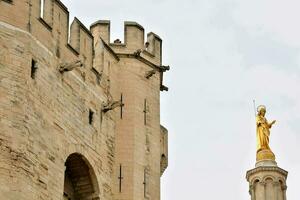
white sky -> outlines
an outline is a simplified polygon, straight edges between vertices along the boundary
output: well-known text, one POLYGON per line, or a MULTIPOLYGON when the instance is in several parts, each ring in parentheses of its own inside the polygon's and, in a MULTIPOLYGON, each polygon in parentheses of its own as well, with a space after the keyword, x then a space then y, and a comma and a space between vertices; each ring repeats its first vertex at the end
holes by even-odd
POLYGON ((289 171, 287 196, 289 200, 298 200, 300 196, 299 190, 300 170, 300 88, 300 0, 187 0, 183 1, 171 0, 108 0, 104 1, 88 0, 80 1, 62 0, 67 6, 72 16, 76 16, 88 27, 93 22, 100 19, 110 19, 112 23, 112 40, 118 38, 123 39, 123 21, 127 20, 139 22, 148 31, 153 31, 163 38, 164 64, 171 66, 171 70, 165 74, 165 85, 169 87, 170 91, 161 95, 162 99, 161 112, 162 122, 169 130, 169 166, 162 178, 162 200, 198 200, 202 199, 217 200, 221 199, 234 200, 249 200, 248 185, 245 179, 246 170, 253 168, 255 163, 255 136, 254 113, 252 102, 253 98, 260 104, 266 104, 268 109, 267 117, 269 120, 276 119, 278 123, 272 128, 271 147, 276 155, 279 166, 289 171))

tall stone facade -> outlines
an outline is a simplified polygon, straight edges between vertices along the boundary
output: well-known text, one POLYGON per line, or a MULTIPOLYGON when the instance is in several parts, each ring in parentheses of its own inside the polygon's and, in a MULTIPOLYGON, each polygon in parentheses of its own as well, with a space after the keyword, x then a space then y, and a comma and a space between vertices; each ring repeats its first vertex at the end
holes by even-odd
POLYGON ((12 200, 63 200, 123 200, 160 199, 160 178, 168 164, 168 132, 160 123, 160 92, 168 89, 163 83, 163 74, 170 68, 162 65, 162 40, 154 33, 147 33, 147 41, 144 41, 144 27, 134 22, 125 22, 124 44, 117 40, 110 44, 110 21, 97 21, 88 30, 76 17, 69 28, 69 11, 59 0, 0 0, 0 193, 1 199, 12 200))

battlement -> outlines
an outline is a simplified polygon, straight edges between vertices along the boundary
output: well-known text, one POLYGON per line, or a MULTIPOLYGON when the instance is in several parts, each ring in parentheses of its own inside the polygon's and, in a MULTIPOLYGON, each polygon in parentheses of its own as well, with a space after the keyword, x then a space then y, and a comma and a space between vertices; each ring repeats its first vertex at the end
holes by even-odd
POLYGON ((161 66, 162 48, 162 39, 153 32, 148 33, 145 40, 144 28, 138 23, 128 21, 124 22, 124 41, 122 44, 120 40, 114 42, 110 42, 110 21, 106 20, 100 20, 92 24, 89 30, 82 24, 78 18, 74 19, 69 29, 69 12, 66 6, 59 0, 0 0, 0 21, 14 26, 29 32, 43 44, 55 55, 59 58, 76 59, 77 56, 82 59, 86 65, 92 66, 94 48, 93 43, 94 37, 96 43, 101 38, 111 49, 116 55, 120 56, 137 55, 155 65, 161 66))
MULTIPOLYGON (((86 74, 87 70, 93 68, 94 62, 103 59, 95 57, 102 57, 96 49, 96 45, 100 40, 106 48, 107 51, 111 53, 117 62, 122 58, 131 58, 136 59, 146 64, 160 73, 161 91, 168 90, 163 84, 163 72, 169 70, 169 66, 162 66, 162 40, 159 36, 152 32, 148 33, 146 37, 144 28, 139 23, 128 21, 124 21, 124 43, 119 40, 110 43, 110 26, 111 24, 109 20, 100 20, 92 24, 89 31, 76 16, 69 27, 69 12, 66 6, 59 0, 0 0, 0 23, 4 24, 11 25, 13 29, 18 29, 34 37, 39 43, 43 44, 52 55, 57 58, 58 63, 73 63, 80 60, 85 69, 81 73, 86 74)), ((101 73, 101 70, 96 73, 101 73)))
POLYGON ((69 33, 69 12, 65 5, 60 0, 33 0, 29 1, 25 0, 16 0, 6 1, 0 0, 0 21, 1 21, 28 32, 32 35, 58 58, 63 58, 71 61, 80 58, 85 65, 92 67, 93 57, 93 37, 88 29, 76 18, 75 18, 71 24, 70 31, 69 33))
POLYGON ((69 12, 66 6, 59 0, 33 0, 29 1, 23 0, 0 0, 0 20, 4 22, 30 32, 35 37, 55 54, 59 57, 61 56, 68 57, 70 53, 74 54, 77 56, 82 55, 87 62, 91 63, 93 55, 93 35, 97 41, 98 36, 102 38, 104 42, 108 44, 116 54, 132 54, 140 51, 142 57, 160 66, 161 60, 162 41, 160 37, 151 32, 147 34, 147 42, 145 42, 144 27, 135 22, 124 21, 124 43, 120 43, 117 41, 113 43, 110 42, 110 21, 106 20, 100 20, 91 25, 91 32, 82 24, 78 18, 75 18, 71 24, 70 31, 69 30, 69 12))
POLYGON ((146 43, 145 40, 145 31, 143 27, 139 24, 135 22, 129 21, 124 21, 124 40, 123 44, 120 40, 116 40, 113 42, 111 42, 111 37, 110 28, 111 24, 109 20, 99 20, 92 24, 90 28, 96 42, 101 38, 116 54, 121 56, 133 54, 138 55, 153 63, 157 65, 161 65, 162 49, 162 40, 159 36, 152 32, 148 33, 146 43))

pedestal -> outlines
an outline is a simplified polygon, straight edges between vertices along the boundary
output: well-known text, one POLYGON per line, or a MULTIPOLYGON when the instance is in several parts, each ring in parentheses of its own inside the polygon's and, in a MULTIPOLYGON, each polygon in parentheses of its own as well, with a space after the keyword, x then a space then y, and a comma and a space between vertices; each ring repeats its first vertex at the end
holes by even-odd
POLYGON ((267 160, 271 160, 275 161, 275 156, 273 152, 269 149, 262 149, 264 150, 259 150, 256 155, 256 161, 267 160))
POLYGON ((278 167, 276 162, 273 160, 261 160, 256 163, 256 167, 254 169, 247 171, 246 178, 249 183, 249 192, 252 200, 286 200, 286 188, 287 190, 286 181, 288 172, 278 167))

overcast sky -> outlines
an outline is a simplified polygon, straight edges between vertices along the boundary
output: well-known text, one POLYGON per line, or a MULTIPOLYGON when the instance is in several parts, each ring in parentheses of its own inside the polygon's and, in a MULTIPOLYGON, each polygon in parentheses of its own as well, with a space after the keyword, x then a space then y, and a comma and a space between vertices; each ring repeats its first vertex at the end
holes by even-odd
POLYGON ((123 42, 123 21, 127 20, 139 22, 147 32, 153 31, 163 38, 163 64, 171 66, 171 70, 165 74, 165 85, 170 88, 170 92, 163 92, 161 96, 161 122, 169 131, 169 166, 162 178, 162 200, 217 200, 221 199, 232 200, 249 200, 248 184, 245 178, 246 171, 255 166, 255 132, 254 111, 252 100, 256 99, 257 104, 266 104, 268 111, 267 116, 268 120, 277 119, 278 123, 272 128, 271 147, 276 155, 279 166, 289 171, 287 196, 288 200, 299 200, 300 162, 300 14, 300 0, 187 0, 183 1, 171 0, 86 0, 82 1, 62 0, 67 6, 72 16, 76 16, 87 26, 98 19, 111 19, 112 39, 120 38, 123 42))

